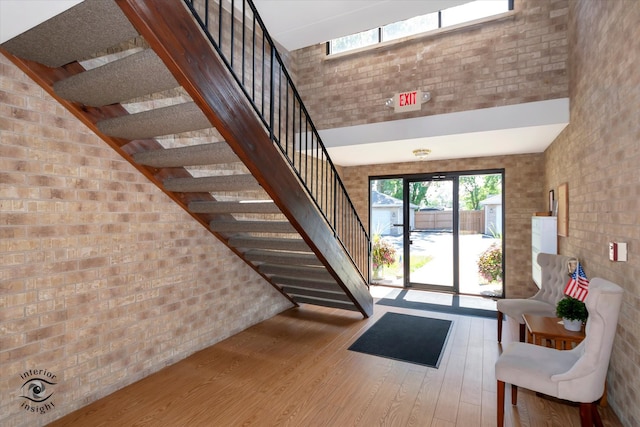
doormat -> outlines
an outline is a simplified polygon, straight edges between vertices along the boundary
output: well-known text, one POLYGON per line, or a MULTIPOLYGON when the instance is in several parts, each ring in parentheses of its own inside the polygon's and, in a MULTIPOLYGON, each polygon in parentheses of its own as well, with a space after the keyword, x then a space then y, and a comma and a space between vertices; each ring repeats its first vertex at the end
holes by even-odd
POLYGON ((454 296, 452 303, 447 305, 425 302, 413 301, 409 301, 404 298, 406 291, 402 291, 400 294, 394 297, 382 297, 376 304, 395 307, 419 310, 442 312, 452 314, 483 317, 492 318, 496 318, 497 314, 496 311, 469 307, 461 307, 459 301, 459 296, 454 296))
POLYGON ((384 314, 377 322, 366 331, 350 346, 349 350, 358 352, 417 364, 430 367, 438 368, 451 327, 452 322, 447 320, 407 315, 389 312, 384 314))

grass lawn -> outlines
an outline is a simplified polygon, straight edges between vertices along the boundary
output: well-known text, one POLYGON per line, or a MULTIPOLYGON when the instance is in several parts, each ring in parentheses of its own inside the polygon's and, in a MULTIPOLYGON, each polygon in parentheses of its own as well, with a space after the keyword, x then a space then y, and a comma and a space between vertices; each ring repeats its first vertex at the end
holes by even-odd
MULTIPOLYGON (((434 258, 429 255, 412 255, 410 259, 410 272, 413 272, 422 267, 432 260, 434 258)), ((385 268, 385 276, 387 275, 395 277, 402 277, 402 272, 403 268, 402 263, 401 265, 402 260, 397 260, 390 266, 385 268)))

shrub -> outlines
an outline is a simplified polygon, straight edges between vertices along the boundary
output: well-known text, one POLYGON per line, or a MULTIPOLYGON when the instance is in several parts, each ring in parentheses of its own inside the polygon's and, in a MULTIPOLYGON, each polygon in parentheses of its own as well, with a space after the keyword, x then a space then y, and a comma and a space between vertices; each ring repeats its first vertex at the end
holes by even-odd
POLYGON ((493 243, 492 245, 481 254, 478 260, 478 270, 481 276, 490 283, 502 280, 502 248, 493 243))
POLYGON ((392 244, 388 241, 382 238, 378 235, 373 237, 372 258, 372 266, 375 271, 379 266, 390 266, 395 262, 396 258, 396 251, 392 244))
POLYGON ((558 302, 556 309, 556 316, 560 318, 571 320, 579 320, 583 322, 587 320, 588 314, 585 303, 569 296, 566 296, 558 302))

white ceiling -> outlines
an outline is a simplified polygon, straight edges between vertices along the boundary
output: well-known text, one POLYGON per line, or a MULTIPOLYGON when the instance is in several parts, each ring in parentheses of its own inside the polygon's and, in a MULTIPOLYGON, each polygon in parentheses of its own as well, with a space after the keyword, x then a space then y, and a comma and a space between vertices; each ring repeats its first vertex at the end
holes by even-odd
POLYGON ((413 152, 416 148, 432 150, 425 160, 435 160, 534 153, 542 153, 567 125, 569 121, 569 99, 563 98, 551 100, 429 116, 364 125, 324 130, 319 132, 334 163, 345 166, 418 161, 413 152))
MULTIPOLYGON (((543 152, 569 122, 569 110, 568 99, 557 100, 442 115, 429 115, 419 118, 325 130, 320 133, 335 164, 342 165, 374 164, 412 161, 416 160, 412 153, 414 148, 427 148, 433 151, 427 160, 543 152), (505 119, 505 115, 519 118, 517 122, 505 119), (480 124, 475 127, 468 124, 480 124)), ((464 3, 469 0, 253 0, 272 37, 289 51, 411 17, 464 3)), ((81 1, 77 0, 0 0, 0 43, 14 36, 81 1)), ((421 107, 428 110, 430 102, 421 107)), ((414 88, 428 91, 432 88, 414 88)), ((382 109, 385 100, 381 97, 382 109)))
POLYGON ((81 2, 81 0, 0 0, 0 44, 52 17, 64 11, 81 2))

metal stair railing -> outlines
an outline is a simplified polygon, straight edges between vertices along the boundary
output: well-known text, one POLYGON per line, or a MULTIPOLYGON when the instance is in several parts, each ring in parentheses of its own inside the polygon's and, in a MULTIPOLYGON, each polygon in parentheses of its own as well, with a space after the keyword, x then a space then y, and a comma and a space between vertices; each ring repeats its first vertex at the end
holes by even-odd
POLYGON ((332 230, 335 237, 340 243, 368 284, 370 244, 369 237, 315 127, 287 70, 284 62, 251 0, 183 0, 233 76, 262 122, 273 143, 277 145, 332 230))

